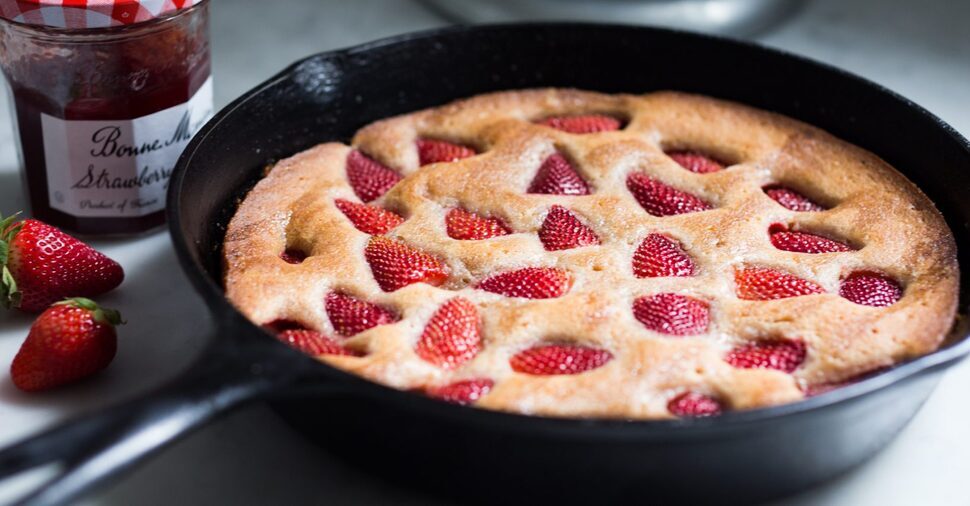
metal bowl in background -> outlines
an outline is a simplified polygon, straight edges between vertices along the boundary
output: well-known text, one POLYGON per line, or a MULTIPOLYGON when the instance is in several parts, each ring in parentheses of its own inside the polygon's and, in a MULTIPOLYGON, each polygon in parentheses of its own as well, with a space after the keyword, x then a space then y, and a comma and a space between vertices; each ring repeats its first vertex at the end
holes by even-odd
POLYGON ((421 0, 429 7, 458 22, 483 23, 526 21, 589 21, 648 25, 699 31, 714 34, 737 36, 751 36, 775 27, 783 22, 805 4, 804 0, 421 0))

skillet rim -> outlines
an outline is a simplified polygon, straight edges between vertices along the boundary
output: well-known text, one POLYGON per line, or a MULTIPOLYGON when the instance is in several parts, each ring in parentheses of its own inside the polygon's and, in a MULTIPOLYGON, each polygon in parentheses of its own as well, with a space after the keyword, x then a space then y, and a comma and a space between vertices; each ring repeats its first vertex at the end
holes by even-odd
MULTIPOLYGON (((961 316, 959 307, 954 327, 948 334, 941 348, 931 353, 897 365, 891 369, 856 383, 792 403, 740 411, 728 411, 716 417, 672 419, 620 419, 548 417, 489 410, 451 404, 376 383, 313 359, 314 368, 342 385, 356 394, 397 403, 417 403, 417 408, 432 414, 446 416, 464 416, 468 421, 525 430, 538 429, 544 433, 580 432, 584 435, 621 436, 634 432, 639 437, 650 436, 667 439, 673 436, 695 437, 699 434, 748 429, 751 425, 771 422, 836 407, 953 365, 970 354, 970 324, 961 316)), ((238 109, 276 85, 294 78, 301 66, 311 61, 333 61, 339 65, 340 60, 381 49, 404 45, 417 40, 426 40, 471 33, 526 30, 531 28, 549 30, 615 29, 688 38, 729 46, 739 51, 770 53, 804 67, 812 67, 835 78, 847 79, 903 105, 925 118, 970 156, 970 142, 943 120, 909 99, 877 83, 837 67, 783 50, 747 41, 683 30, 628 24, 573 22, 528 22, 472 25, 456 25, 400 34, 348 47, 313 54, 297 60, 223 107, 193 138, 180 157, 172 176, 166 206, 168 228, 181 267, 216 318, 217 332, 225 331, 227 326, 240 326, 248 334, 267 338, 266 333, 238 312, 225 297, 223 288, 210 277, 202 264, 196 262, 181 228, 182 213, 180 206, 183 186, 194 156, 207 137, 238 109)), ((307 358, 299 352, 272 340, 296 358, 307 358)), ((217 336, 209 346, 226 345, 226 338, 217 336)))

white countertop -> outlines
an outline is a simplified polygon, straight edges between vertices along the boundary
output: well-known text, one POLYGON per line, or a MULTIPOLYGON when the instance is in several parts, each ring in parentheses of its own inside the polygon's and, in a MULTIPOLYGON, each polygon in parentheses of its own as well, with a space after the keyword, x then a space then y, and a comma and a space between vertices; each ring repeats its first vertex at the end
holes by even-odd
MULTIPOLYGON (((264 406, 250 407, 223 419, 184 439, 103 492, 85 500, 87 504, 142 504, 435 504, 435 500, 389 485, 349 467, 303 441, 264 406)), ((121 288, 100 301, 122 311, 129 324, 120 329, 119 354, 109 369, 94 380, 52 394, 29 396, 16 391, 5 372, 33 318, 17 313, 0 314, 0 447, 56 421, 148 390, 184 367, 202 346, 210 326, 206 312, 178 267, 165 233, 134 240, 96 242, 96 246, 121 262, 129 275, 121 288)), ((923 0, 916 9, 909 0, 815 1, 789 21, 757 40, 831 63, 870 78, 918 102, 967 135, 970 129, 970 2, 923 0)), ((397 0, 290 0, 283 2, 221 0, 213 3, 212 43, 217 107, 224 104, 301 56, 394 34, 444 25, 446 21, 416 2, 397 0)), ((963 481, 970 473, 970 402, 970 361, 950 371, 912 424, 883 452, 863 468, 823 486, 778 505, 970 505, 970 489, 963 481)), ((0 211, 5 215, 24 207, 6 98, 0 105, 0 211)))

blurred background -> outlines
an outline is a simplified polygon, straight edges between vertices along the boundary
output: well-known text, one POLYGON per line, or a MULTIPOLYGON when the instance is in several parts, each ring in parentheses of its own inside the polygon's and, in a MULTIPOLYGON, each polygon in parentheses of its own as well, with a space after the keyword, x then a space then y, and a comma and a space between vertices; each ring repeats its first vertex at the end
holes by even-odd
MULTIPOLYGON (((970 132, 970 2, 939 0, 660 0, 292 0, 276 3, 256 0, 212 0, 212 57, 217 109, 302 56, 405 32, 468 22, 556 19, 579 19, 666 25, 744 38, 830 63, 867 77, 921 104, 966 135, 970 132)), ((309 445, 262 406, 255 406, 234 414, 188 437, 83 504, 125 505, 216 504, 444 504, 383 482, 346 466, 309 445)), ((131 241, 101 241, 94 244, 114 256, 132 259, 124 265, 131 275, 121 290, 105 298, 104 304, 130 307, 117 362, 97 380, 39 400, 19 395, 5 379, 0 384, 0 447, 65 417, 146 391, 186 365, 201 347, 209 328, 208 317, 176 265, 166 233, 131 241)), ((912 425, 870 464, 832 483, 778 505, 970 505, 970 489, 963 483, 970 474, 970 406, 965 399, 970 386, 970 363, 951 371, 912 425)), ((4 215, 23 208, 8 102, 2 96, 0 106, 0 210, 4 215)), ((9 363, 30 324, 28 316, 0 314, 0 364, 9 363)), ((631 72, 657 72, 648 61, 631 62, 631 72)))

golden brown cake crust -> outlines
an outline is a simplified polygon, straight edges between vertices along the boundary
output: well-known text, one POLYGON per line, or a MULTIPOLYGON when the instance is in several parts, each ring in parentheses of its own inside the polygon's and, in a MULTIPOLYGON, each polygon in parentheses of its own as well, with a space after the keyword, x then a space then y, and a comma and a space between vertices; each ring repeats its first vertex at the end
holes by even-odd
POLYGON ((350 338, 346 345, 367 352, 365 357, 323 355, 320 360, 393 387, 410 389, 441 385, 465 378, 491 377, 496 385, 476 406, 539 415, 639 418, 668 418, 667 403, 676 393, 691 390, 716 396, 736 410, 801 400, 805 386, 833 383, 935 350, 952 325, 959 289, 954 239, 932 202, 915 186, 878 157, 795 120, 726 101, 674 92, 614 96, 566 89, 538 89, 487 94, 371 124, 358 132, 352 145, 405 177, 375 203, 407 218, 387 235, 441 258, 450 268, 450 280, 438 288, 420 282, 390 293, 380 290, 362 253, 370 236, 357 230, 334 204, 335 197, 359 202, 344 175, 348 145, 324 143, 278 163, 241 203, 224 240, 227 297, 255 324, 290 318, 330 335, 334 334, 322 300, 334 289, 395 309, 402 317, 397 323, 378 326, 350 338), (434 310, 458 294, 476 304, 481 318, 483 345, 477 357, 450 372, 419 359, 413 347, 434 310), (647 330, 630 311, 634 298, 660 292, 683 293, 709 302, 712 320, 706 334, 674 338, 647 330), (535 376, 512 371, 508 360, 513 354, 551 337, 607 349, 616 357, 602 367, 577 375, 535 376), (544 300, 515 299, 471 288, 488 274, 526 266, 557 266, 568 270, 575 282, 566 296, 544 300), (735 294, 734 268, 744 265, 776 267, 820 284, 827 293, 767 301, 740 300, 735 294), (731 367, 722 357, 741 342, 777 337, 798 338, 807 343, 807 360, 793 373, 731 367), (639 241, 655 231, 677 239, 698 265, 695 277, 636 278, 630 260, 639 241), (665 217, 647 214, 625 187, 626 175, 638 171, 711 202, 713 210, 665 217), (600 246, 546 252, 536 233, 551 205, 565 205, 597 232, 600 246), (525 191, 542 160, 557 150, 572 160, 592 190, 589 196, 533 195, 525 191), (856 305, 838 295, 840 279, 853 270, 880 271, 906 287, 902 298, 889 308, 856 305), (811 255, 778 250, 769 243, 766 229, 777 222, 843 238, 860 249, 849 252, 811 255), (516 233, 483 241, 457 241, 445 234, 444 213, 456 206, 502 220, 516 233), (532 123, 548 116, 606 113, 629 121, 621 131, 576 135, 532 123), (481 154, 462 160, 419 167, 415 139, 433 138, 473 145, 481 154), (683 169, 663 153, 674 148, 698 149, 736 163, 726 170, 701 175, 683 169), (779 181, 832 208, 822 212, 800 213, 787 210, 766 196, 761 187, 779 181), (298 247, 311 255, 302 264, 290 265, 278 256, 287 247, 298 247))

